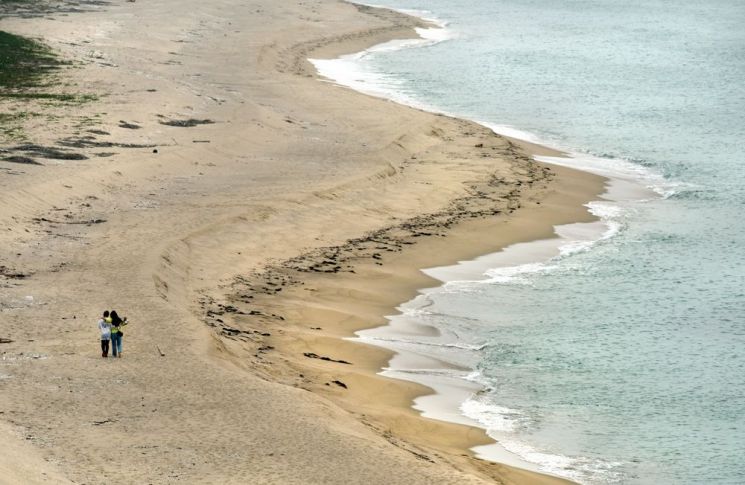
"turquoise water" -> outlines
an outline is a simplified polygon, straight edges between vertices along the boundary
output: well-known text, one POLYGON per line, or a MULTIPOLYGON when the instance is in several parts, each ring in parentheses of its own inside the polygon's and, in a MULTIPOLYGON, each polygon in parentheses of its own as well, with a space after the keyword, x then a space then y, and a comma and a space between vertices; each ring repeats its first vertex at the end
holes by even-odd
POLYGON ((367 87, 393 97, 495 125, 513 127, 550 144, 603 158, 608 167, 638 168, 641 185, 654 185, 665 197, 615 203, 604 219, 617 232, 588 249, 523 267, 478 283, 428 293, 414 317, 474 345, 475 379, 487 387, 462 406, 462 411, 480 422, 510 450, 550 471, 588 483, 745 484, 745 179, 745 27, 745 3, 733 0, 707 1, 502 1, 386 0, 387 6, 428 11, 428 15, 447 22, 448 41, 407 49, 384 48, 352 59, 354 76, 366 78, 367 87))

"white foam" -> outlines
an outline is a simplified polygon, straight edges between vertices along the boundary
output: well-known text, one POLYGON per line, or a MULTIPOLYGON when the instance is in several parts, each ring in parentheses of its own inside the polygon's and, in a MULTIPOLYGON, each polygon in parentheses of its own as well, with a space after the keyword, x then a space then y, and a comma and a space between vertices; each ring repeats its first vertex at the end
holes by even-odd
MULTIPOLYGON (((409 317, 421 317, 426 316, 431 314, 431 312, 422 307, 410 307, 408 308, 399 308, 401 315, 409 317)), ((428 307, 431 303, 427 302, 428 307)), ((419 296, 424 296, 423 294, 419 296)))
POLYGON ((346 0, 350 3, 374 8, 378 8, 390 10, 402 13, 409 16, 416 17, 430 23, 437 25, 442 28, 446 27, 449 23, 434 16, 432 12, 427 10, 407 9, 389 7, 384 5, 367 3, 349 0, 346 0))
POLYGON ((495 283, 516 283, 529 284, 529 281, 520 278, 520 276, 548 271, 550 267, 543 263, 532 263, 516 266, 490 269, 486 273, 487 279, 483 280, 484 283, 492 284, 495 283))
POLYGON ((460 404, 460 410, 468 417, 475 420, 488 430, 492 431, 507 432, 514 432, 526 418, 519 411, 490 403, 486 403, 473 397, 460 404))
POLYGON ((579 456, 572 457, 539 449, 515 438, 517 431, 529 424, 530 418, 517 410, 487 402, 485 398, 473 396, 461 404, 460 409, 463 414, 487 430, 487 434, 498 442, 500 446, 490 445, 480 446, 473 448, 479 458, 490 460, 504 460, 504 449, 528 463, 538 464, 537 471, 562 476, 581 483, 591 476, 594 483, 613 483, 623 476, 617 469, 625 465, 621 462, 610 462, 579 456))
POLYGON ((536 135, 526 131, 520 130, 514 127, 506 125, 502 125, 480 121, 476 121, 480 124, 489 128, 496 133, 509 137, 537 144, 542 144, 542 140, 536 135))
POLYGON ((546 163, 569 167, 620 181, 630 182, 636 186, 636 190, 631 189, 628 199, 646 200, 658 197, 668 198, 680 189, 680 184, 666 180, 662 175, 648 168, 624 159, 599 157, 582 153, 566 150, 570 155, 566 157, 537 156, 533 158, 546 163), (652 193, 645 194, 640 188, 645 188, 652 193))
MULTIPOLYGON (((420 38, 413 39, 397 39, 376 45, 357 53, 346 55, 333 59, 308 59, 314 66, 321 76, 336 84, 348 87, 363 93, 373 96, 392 100, 405 105, 433 112, 441 112, 436 108, 417 100, 403 92, 401 81, 393 76, 375 70, 370 64, 366 62, 366 58, 377 53, 429 46, 457 38, 457 33, 451 29, 447 28, 447 23, 431 16, 430 12, 413 10, 397 9, 391 9, 405 14, 414 16, 435 25, 435 27, 415 29, 420 38)), ((351 2, 378 8, 388 8, 379 5, 351 2)))
POLYGON ((437 292, 447 293, 477 291, 484 285, 503 284, 513 284, 532 285, 532 276, 549 273, 560 268, 560 261, 573 255, 589 250, 597 244, 618 234, 623 226, 622 218, 627 214, 625 209, 612 203, 603 201, 588 203, 588 209, 602 219, 597 222, 568 224, 555 227, 557 238, 512 245, 497 253, 472 261, 461 262, 456 265, 425 269, 425 273, 443 279, 447 277, 459 277, 460 279, 445 280, 442 286, 436 289, 427 290, 428 293, 437 292), (532 261, 526 262, 518 256, 532 257, 532 261), (533 246, 538 246, 538 250, 533 250, 533 246))
POLYGON ((421 38, 427 41, 425 45, 430 45, 443 42, 449 40, 456 39, 458 36, 456 32, 442 25, 438 27, 424 28, 416 28, 415 30, 421 38))
MULTIPOLYGON (((601 484, 622 483, 626 482, 622 469, 625 464, 621 462, 609 462, 580 456, 570 457, 561 454, 543 452, 523 442, 507 439, 500 439, 500 445, 511 453, 529 462, 539 464, 539 471, 568 478, 579 483, 596 483, 601 484)), ((476 447, 473 449, 480 458, 490 459, 492 452, 488 446, 476 447)))
POLYGON ((404 339, 365 336, 363 332, 359 337, 359 339, 367 343, 377 344, 380 346, 385 346, 382 344, 401 344, 415 346, 419 346, 436 347, 448 349, 457 349, 471 351, 478 351, 483 350, 486 346, 486 344, 477 344, 475 345, 459 343, 437 342, 433 341, 431 342, 420 340, 415 341, 404 339))
POLYGON ((623 228, 630 209, 612 201, 594 201, 587 204, 588 211, 600 218, 599 222, 578 223, 555 226, 556 238, 515 244, 491 255, 487 255, 472 261, 464 261, 452 266, 425 269, 424 273, 444 281, 440 288, 426 290, 427 293, 438 292, 447 293, 477 291, 484 285, 499 284, 513 284, 532 285, 532 275, 545 274, 560 268, 560 261, 564 259, 589 250, 599 243, 617 235, 623 228))
MULTIPOLYGON (((534 158, 545 163, 564 166, 592 173, 613 179, 631 182, 637 186, 629 200, 644 200, 651 198, 651 194, 644 194, 639 191, 639 185, 664 198, 670 197, 682 188, 684 184, 666 179, 659 173, 647 167, 622 158, 602 157, 576 151, 570 147, 562 146, 554 141, 549 142, 532 133, 507 125, 502 125, 489 122, 476 121, 484 126, 499 134, 531 143, 552 147, 567 154, 567 156, 535 156, 534 158)), ((611 197, 615 200, 620 200, 616 197, 611 197)))
MULTIPOLYGON (((461 404, 460 409, 463 414, 478 423, 480 427, 486 429, 489 436, 498 441, 503 448, 525 460, 539 465, 539 470, 544 472, 557 474, 577 480, 581 479, 582 475, 573 472, 579 460, 562 455, 543 452, 525 443, 509 438, 522 427, 526 426, 530 420, 526 415, 517 410, 487 402, 484 398, 474 396, 461 404)), ((478 456, 487 459, 493 459, 494 448, 488 445, 474 448, 478 456)))

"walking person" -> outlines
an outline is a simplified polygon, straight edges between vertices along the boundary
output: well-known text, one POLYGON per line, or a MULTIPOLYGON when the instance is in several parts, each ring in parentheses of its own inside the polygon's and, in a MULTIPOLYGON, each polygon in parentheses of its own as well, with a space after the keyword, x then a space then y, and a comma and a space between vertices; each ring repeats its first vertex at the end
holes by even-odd
POLYGON ((128 324, 126 317, 123 319, 119 317, 116 311, 112 310, 110 314, 111 324, 111 334, 112 350, 113 356, 121 358, 122 354, 122 341, 123 333, 122 328, 128 324))
POLYGON ((101 338, 101 343, 102 357, 106 358, 108 357, 109 347, 111 336, 111 319, 109 316, 109 311, 107 310, 103 312, 103 316, 98 322, 98 327, 101 333, 100 340, 101 338))

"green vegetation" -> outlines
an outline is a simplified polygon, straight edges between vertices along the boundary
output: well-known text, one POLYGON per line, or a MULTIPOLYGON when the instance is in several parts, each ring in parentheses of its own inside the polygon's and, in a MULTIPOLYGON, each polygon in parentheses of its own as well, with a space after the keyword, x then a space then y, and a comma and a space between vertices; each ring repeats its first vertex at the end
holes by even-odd
MULTIPOLYGON (((56 74, 63 67, 70 66, 71 63, 60 59, 49 47, 38 41, 24 37, 0 31, 0 102, 4 105, 0 114, 0 141, 24 139, 22 127, 25 120, 31 116, 43 116, 43 113, 31 113, 26 108, 28 101, 35 101, 34 107, 47 111, 42 107, 61 107, 89 102, 98 99, 96 95, 68 92, 69 87, 60 83, 56 74)), ((48 113, 49 118, 54 116, 48 113)))
POLYGON ((22 120, 32 117, 38 116, 42 115, 40 113, 23 111, 23 112, 4 113, 0 113, 0 123, 11 121, 15 121, 22 120))
POLYGON ((52 87, 70 87, 67 85, 61 84, 55 74, 62 66, 71 66, 71 62, 60 60, 49 47, 35 40, 0 31, 0 98, 23 101, 33 99, 45 101, 47 105, 79 104, 99 99, 96 95, 65 92, 47 92, 52 87))
POLYGON ((91 94, 73 94, 65 93, 59 94, 53 93, 31 92, 5 92, 0 94, 0 96, 17 99, 33 99, 48 100, 60 103, 69 103, 67 104, 82 103, 97 100, 98 96, 91 94))
POLYGON ((0 139, 20 141, 25 139, 20 123, 25 120, 32 117, 40 116, 40 113, 23 111, 22 112, 0 113, 0 139))
MULTIPOLYGON (((65 63, 59 60, 48 47, 34 40, 0 31, 0 88, 4 91, 43 87, 42 82, 45 76, 56 70, 65 63)), ((3 92, 3 97, 9 93, 3 92)))

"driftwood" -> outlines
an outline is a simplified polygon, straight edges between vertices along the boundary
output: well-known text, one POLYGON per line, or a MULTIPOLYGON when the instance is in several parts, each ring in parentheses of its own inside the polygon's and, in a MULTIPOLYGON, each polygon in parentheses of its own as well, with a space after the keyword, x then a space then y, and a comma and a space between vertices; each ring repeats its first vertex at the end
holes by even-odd
POLYGON ((108 418, 100 421, 94 421, 92 424, 96 426, 98 426, 109 423, 113 423, 117 421, 116 420, 108 418))
POLYGON ((31 219, 35 222, 43 222, 55 224, 73 224, 88 225, 105 223, 107 221, 104 219, 93 219, 78 221, 63 221, 53 220, 42 217, 38 218, 31 219))
POLYGON ((210 119, 195 119, 191 118, 189 119, 181 120, 171 119, 163 121, 164 120, 160 120, 159 123, 164 125, 178 127, 193 127, 199 125, 207 124, 211 124, 216 123, 210 119))

